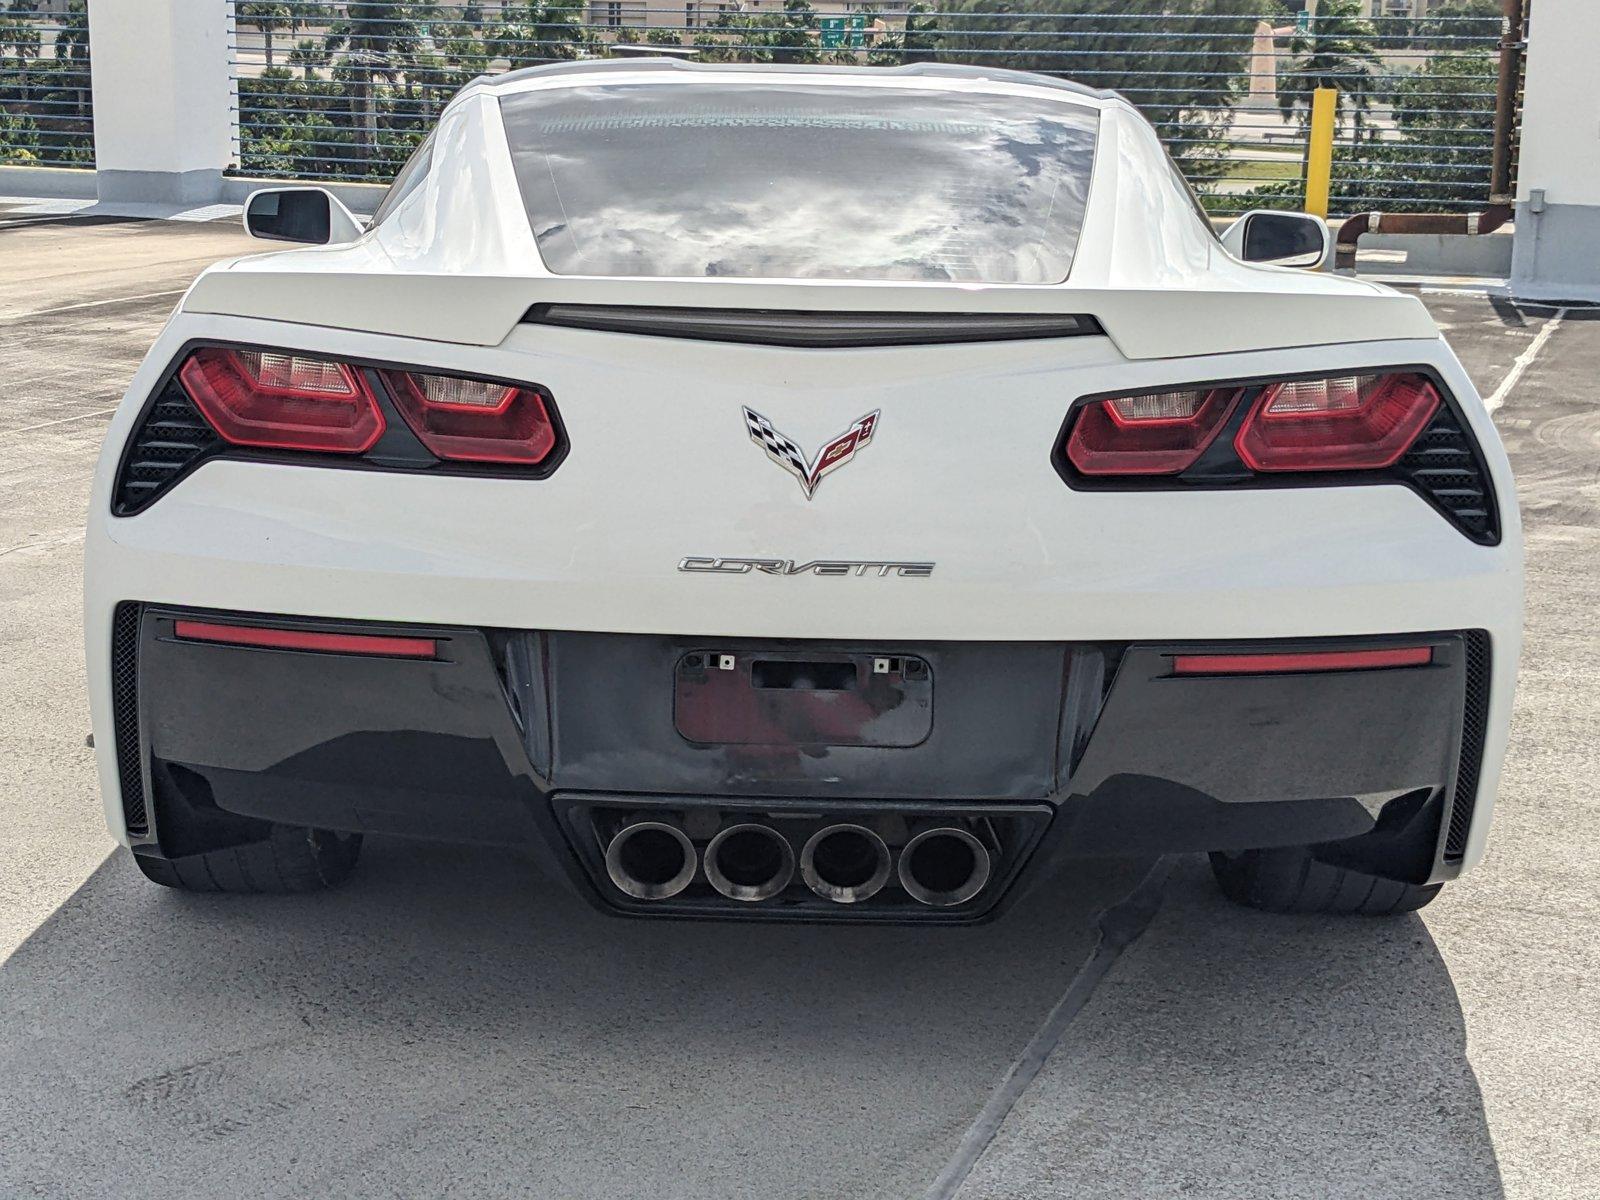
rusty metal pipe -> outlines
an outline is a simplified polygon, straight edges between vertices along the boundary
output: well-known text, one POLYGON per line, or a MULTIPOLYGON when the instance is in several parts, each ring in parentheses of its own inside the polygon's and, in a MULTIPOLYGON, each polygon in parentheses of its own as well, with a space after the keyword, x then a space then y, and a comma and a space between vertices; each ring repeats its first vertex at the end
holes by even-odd
POLYGON ((1511 172, 1514 155, 1515 107, 1521 73, 1527 0, 1501 0, 1505 22, 1501 40, 1491 173, 1489 206, 1479 213, 1390 213, 1372 212, 1354 215, 1341 223, 1336 239, 1335 270, 1354 270, 1360 238, 1375 233, 1481 236, 1498 230, 1512 219, 1511 172))
POLYGON ((1340 226, 1336 242, 1335 270, 1350 270, 1354 268, 1360 238, 1367 234, 1430 234, 1476 236, 1492 233, 1507 224, 1514 214, 1511 204, 1495 204, 1478 213, 1389 213, 1373 212, 1357 214, 1345 220, 1340 226))
POLYGON ((1512 166, 1514 151, 1515 109, 1525 47, 1525 0, 1501 0, 1505 21, 1501 41, 1494 129, 1490 192, 1491 203, 1512 203, 1512 166))

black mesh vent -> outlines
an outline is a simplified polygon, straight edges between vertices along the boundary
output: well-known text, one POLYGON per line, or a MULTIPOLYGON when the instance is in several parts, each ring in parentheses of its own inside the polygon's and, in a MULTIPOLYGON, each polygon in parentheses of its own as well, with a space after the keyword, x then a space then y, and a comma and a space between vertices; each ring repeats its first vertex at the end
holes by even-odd
POLYGON ((127 830, 131 835, 143 836, 149 831, 144 792, 137 700, 137 663, 141 609, 137 603, 125 602, 118 605, 114 613, 111 665, 111 673, 115 743, 120 788, 127 830))
POLYGON ((1447 862, 1459 862, 1464 856, 1478 789, 1489 700, 1491 654, 1488 635, 1482 631, 1470 631, 1464 635, 1466 662, 1465 698, 1461 749, 1443 856, 1447 862))
POLYGON ((1430 425, 1396 466, 1395 470, 1431 499, 1467 536, 1482 544, 1497 544, 1500 534, 1492 487, 1471 440, 1448 405, 1442 405, 1430 425))
POLYGON ((143 416, 124 455, 115 489, 114 510, 117 515, 129 515, 146 506, 191 467, 206 458, 222 445, 221 440, 193 404, 174 378, 143 416))

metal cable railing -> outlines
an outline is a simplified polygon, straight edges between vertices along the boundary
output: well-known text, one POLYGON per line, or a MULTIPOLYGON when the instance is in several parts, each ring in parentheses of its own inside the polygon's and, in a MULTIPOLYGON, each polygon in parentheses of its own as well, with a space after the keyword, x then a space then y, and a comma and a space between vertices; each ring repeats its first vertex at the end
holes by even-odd
POLYGON ((0 165, 93 166, 94 155, 88 24, 84 0, 0 0, 0 165))
POLYGON ((1335 212, 1481 209, 1489 198, 1501 21, 1496 0, 1458 0, 1431 18, 1363 17, 1361 0, 1321 0, 1318 15, 1305 14, 1306 0, 940 0, 928 6, 864 0, 684 0, 549 0, 531 4, 500 0, 472 3, 258 3, 230 0, 230 51, 237 91, 239 173, 344 180, 385 180, 392 176, 456 90, 478 75, 539 63, 611 56, 624 44, 719 62, 832 63, 881 67, 916 62, 954 62, 1041 72, 1120 92, 1149 117, 1208 208, 1220 214, 1301 203, 1310 95, 1320 85, 1341 92, 1332 186, 1335 212))

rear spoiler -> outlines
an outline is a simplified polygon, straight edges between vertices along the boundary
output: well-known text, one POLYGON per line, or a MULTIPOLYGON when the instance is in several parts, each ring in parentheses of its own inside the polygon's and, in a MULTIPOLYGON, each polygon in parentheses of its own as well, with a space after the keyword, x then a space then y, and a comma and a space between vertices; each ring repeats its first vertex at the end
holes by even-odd
POLYGON ((524 323, 653 336, 804 348, 852 348, 1075 337, 1105 334, 1095 318, 1083 315, 1022 314, 787 311, 646 306, 539 304, 523 316, 524 323))
MULTIPOLYGON (((819 317, 831 318, 835 337, 848 337, 848 328, 877 325, 882 335, 901 322, 900 345, 976 338, 927 337, 940 326, 1002 336, 1078 336, 1103 331, 1128 359, 1159 359, 1370 341, 1437 338, 1440 333, 1419 299, 1357 281, 1286 274, 1282 291, 923 285, 529 276, 525 277, 257 269, 238 264, 201 275, 182 302, 182 311, 231 315, 470 345, 497 346, 523 321, 580 326, 573 313, 588 313, 590 327, 662 336, 666 325, 677 324, 676 336, 691 336, 684 313, 719 313, 725 331, 735 324, 729 313, 779 323, 801 313, 820 334, 819 317), (923 335, 906 342, 907 321, 920 325, 923 335), (594 323, 602 309, 612 314, 608 324, 594 323)), ((783 341, 787 345, 861 345, 862 341, 783 341)))

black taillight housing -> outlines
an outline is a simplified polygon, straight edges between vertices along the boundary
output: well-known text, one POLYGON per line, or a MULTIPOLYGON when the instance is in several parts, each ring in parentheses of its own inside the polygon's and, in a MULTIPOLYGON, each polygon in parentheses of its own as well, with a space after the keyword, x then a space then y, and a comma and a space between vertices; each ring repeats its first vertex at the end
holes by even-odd
POLYGON ((116 516, 139 512, 201 463, 218 457, 366 469, 543 478, 558 466, 568 447, 552 395, 536 384, 321 355, 294 350, 230 344, 191 344, 177 357, 137 421, 120 462, 112 503, 116 516))
POLYGON ((1481 454, 1443 381, 1427 367, 1406 367, 1280 378, 1234 381, 1083 398, 1071 408, 1052 455, 1059 474, 1078 490, 1175 490, 1250 487, 1297 487, 1397 483, 1415 490, 1472 541, 1491 546, 1500 540, 1499 520, 1492 484, 1481 454))

